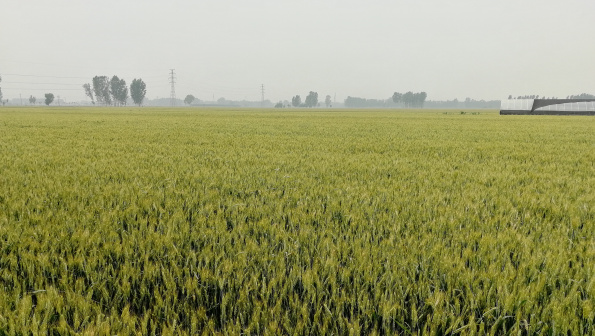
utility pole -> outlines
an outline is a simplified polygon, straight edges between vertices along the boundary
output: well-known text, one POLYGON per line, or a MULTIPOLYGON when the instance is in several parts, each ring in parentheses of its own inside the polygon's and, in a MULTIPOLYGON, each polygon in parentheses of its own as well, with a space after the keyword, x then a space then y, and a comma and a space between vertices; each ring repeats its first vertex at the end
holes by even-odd
POLYGON ((22 94, 19 94, 20 98, 20 102, 21 106, 23 105, 22 100, 22 94))
POLYGON ((176 105, 175 83, 175 81, 176 79, 174 69, 170 69, 170 82, 171 86, 170 99, 170 104, 172 107, 176 105))
POLYGON ((264 107, 264 84, 261 84, 261 107, 264 107))

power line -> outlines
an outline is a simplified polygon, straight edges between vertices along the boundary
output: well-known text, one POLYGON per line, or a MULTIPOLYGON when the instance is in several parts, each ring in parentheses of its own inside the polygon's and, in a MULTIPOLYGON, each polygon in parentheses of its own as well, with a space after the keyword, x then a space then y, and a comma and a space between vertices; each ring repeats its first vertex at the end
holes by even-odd
POLYGON ((81 86, 81 84, 63 83, 57 83, 39 82, 14 82, 10 81, 12 82, 5 82, 5 84, 31 84, 38 85, 36 84, 54 85, 72 85, 81 86))
POLYGON ((44 88, 20 88, 6 87, 2 87, 2 89, 9 90, 25 90, 38 91, 42 90, 49 91, 82 91, 81 89, 77 89, 61 88, 54 88, 50 89, 44 88))
POLYGON ((196 86, 202 89, 200 90, 209 90, 226 91, 241 92, 248 93, 253 92, 254 88, 252 87, 238 87, 210 85, 209 83, 202 83, 196 86))
POLYGON ((38 75, 22 74, 5 74, 7 73, 1 75, 10 76, 15 76, 28 77, 47 78, 56 78, 75 79, 84 79, 88 77, 80 77, 62 76, 42 76, 38 75))
POLYGON ((171 87, 170 98, 170 102, 171 106, 175 106, 176 104, 175 84, 175 74, 174 70, 176 69, 170 69, 170 79, 171 87))
MULTIPOLYGON (((85 79, 87 80, 93 77, 66 76, 46 76, 38 75, 24 74, 4 73, 0 74, 3 76, 13 76, 24 77, 45 78, 50 78, 71 79, 85 79)), ((162 78, 162 75, 153 75, 149 76, 142 76, 139 78, 146 78, 144 79, 151 78, 162 78)))

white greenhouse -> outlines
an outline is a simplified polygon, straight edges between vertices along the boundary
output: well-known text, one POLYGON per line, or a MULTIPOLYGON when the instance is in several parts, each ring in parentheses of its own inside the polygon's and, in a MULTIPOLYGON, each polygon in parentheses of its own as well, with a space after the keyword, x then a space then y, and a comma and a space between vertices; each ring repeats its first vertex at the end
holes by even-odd
POLYGON ((595 99, 508 99, 501 102, 500 114, 503 115, 595 115, 595 99))

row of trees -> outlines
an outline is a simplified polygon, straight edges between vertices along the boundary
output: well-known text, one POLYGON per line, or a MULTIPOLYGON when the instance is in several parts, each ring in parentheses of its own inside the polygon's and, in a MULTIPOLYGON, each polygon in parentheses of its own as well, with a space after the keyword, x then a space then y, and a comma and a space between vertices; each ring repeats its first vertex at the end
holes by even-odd
MULTIPOLYGON (((51 93, 47 94, 45 94, 46 99, 45 101, 46 105, 49 105, 54 99, 54 95, 51 93)), ((30 104, 34 104, 36 100, 36 98, 31 95, 29 99, 30 104)), ((4 105, 6 102, 2 100, 3 96, 1 89, 0 87, 0 102, 4 105)), ((0 75, 0 82, 2 81, 2 77, 0 75)))
POLYGON ((567 96, 567 99, 595 99, 595 95, 584 93, 580 93, 582 94, 574 95, 567 96))
POLYGON ((355 97, 348 96, 344 101, 345 107, 354 108, 373 108, 375 107, 379 108, 388 106, 388 102, 382 99, 370 99, 355 97))
MULTIPOLYGON (((49 93, 45 94, 45 104, 48 105, 52 103, 54 99, 54 95, 52 93, 49 93)), ((30 104, 34 104, 36 100, 36 98, 31 95, 29 99, 30 104)), ((2 100, 3 96, 1 89, 0 87, 0 102, 2 102, 2 106, 3 105, 7 102, 2 100)), ((0 77, 0 83, 2 80, 1 75, 0 77)))
POLYGON ((318 93, 313 91, 310 91, 305 100, 302 104, 302 101, 300 95, 295 95, 297 96, 292 97, 292 103, 291 101, 292 106, 297 107, 313 107, 318 106, 318 93))
MULTIPOLYGON (((540 95, 526 95, 515 97, 514 97, 511 95, 509 95, 508 99, 539 99, 540 97, 540 95)), ((546 99, 546 97, 542 97, 542 99, 546 99)))
MULTIPOLYGON (((53 93, 46 93, 45 95, 45 99, 44 103, 49 106, 54 100, 55 97, 53 93)), ((36 104, 34 103, 38 100, 33 96, 31 94, 28 100, 31 105, 36 104)))
MULTIPOLYGON (((422 108, 427 97, 427 92, 422 92, 414 93, 410 91, 403 94, 401 93, 395 92, 392 97, 386 100, 382 99, 368 99, 348 96, 344 103, 346 107, 387 107, 395 104, 399 104, 409 108, 422 108)), ((303 103, 300 95, 292 96, 291 106, 296 107, 310 107, 321 106, 318 102, 318 93, 311 90, 303 103)), ((327 107, 332 107, 331 95, 326 95, 324 102, 327 107)), ((275 107, 280 108, 285 107, 284 102, 280 102, 275 105, 275 107)), ((290 105, 286 102, 288 107, 290 105)))
POLYGON ((423 108, 427 97, 427 92, 420 92, 416 93, 409 91, 405 93, 394 92, 391 98, 385 99, 369 99, 349 96, 345 99, 344 103, 346 107, 355 108, 373 108, 394 107, 395 104, 400 105, 406 108, 423 108))
POLYGON ((438 100, 434 101, 430 100, 425 102, 424 107, 429 108, 478 108, 485 109, 483 108, 499 109, 501 104, 501 100, 476 100, 468 97, 464 100, 460 101, 456 98, 452 100, 438 100))
MULTIPOLYGON (((565 98, 567 99, 595 99, 595 95, 584 93, 580 93, 582 94, 574 95, 569 95, 565 98)), ((508 99, 540 99, 540 95, 526 95, 514 97, 512 95, 508 95, 508 99)), ((550 97, 542 96, 541 99, 558 99, 558 97, 550 97)))
MULTIPOLYGON (((54 100, 55 97, 54 97, 53 93, 46 93, 45 96, 45 101, 44 101, 46 105, 50 105, 54 100)), ((31 94, 28 100, 31 105, 33 105, 36 103, 37 99, 37 98, 32 95, 31 94)), ((0 99, 1 101, 1 97, 0 99)))
MULTIPOLYGON (((49 94, 45 94, 46 99, 45 101, 46 105, 48 105, 52 103, 54 99, 54 95, 51 93, 47 93, 49 94)), ((36 98, 31 95, 29 99, 29 103, 34 104, 36 100, 36 98)), ((2 100, 3 96, 1 88, 0 89, 0 102, 2 102, 2 106, 3 105, 7 102, 2 100)), ((0 75, 0 82, 2 81, 2 77, 0 75)))
MULTIPOLYGON (((92 84, 87 83, 82 85, 86 94, 92 101, 94 105, 97 100, 97 104, 120 106, 126 105, 129 94, 128 88, 124 79, 121 79, 115 75, 110 79, 106 76, 95 76, 92 80, 92 84)), ((135 104, 141 106, 146 94, 146 85, 142 79, 134 79, 130 86, 130 96, 135 104)))
POLYGON ((414 93, 410 91, 403 94, 398 92, 394 92, 392 99, 395 104, 399 104, 399 103, 403 104, 406 108, 423 108, 423 106, 427 97, 427 92, 422 92, 414 93))

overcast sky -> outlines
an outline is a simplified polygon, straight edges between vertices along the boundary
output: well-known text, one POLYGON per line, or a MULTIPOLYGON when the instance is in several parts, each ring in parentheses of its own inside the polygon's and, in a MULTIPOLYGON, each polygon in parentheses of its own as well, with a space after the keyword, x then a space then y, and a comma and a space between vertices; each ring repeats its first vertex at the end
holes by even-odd
POLYGON ((92 1, 70 0, 3 0, 0 6, 0 74, 4 80, 0 84, 5 98, 38 96, 50 91, 70 101, 86 99, 81 85, 96 75, 118 75, 129 83, 135 78, 142 78, 147 84, 147 98, 170 96, 169 69, 175 69, 177 98, 183 98, 190 93, 203 100, 215 98, 261 100, 261 83, 265 89, 265 98, 274 102, 315 91, 322 97, 328 94, 341 101, 348 96, 371 98, 388 98, 394 92, 427 91, 429 100, 462 99, 502 99, 510 95, 534 94, 564 97, 570 94, 595 93, 595 0, 537 1, 489 0, 395 0, 391 1, 311 0, 195 0, 113 0, 92 1))

